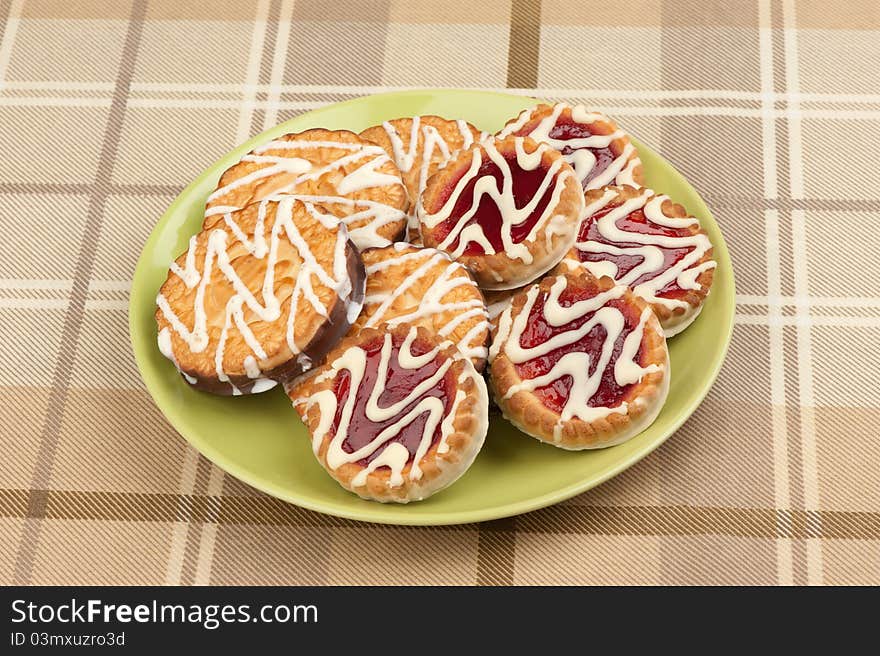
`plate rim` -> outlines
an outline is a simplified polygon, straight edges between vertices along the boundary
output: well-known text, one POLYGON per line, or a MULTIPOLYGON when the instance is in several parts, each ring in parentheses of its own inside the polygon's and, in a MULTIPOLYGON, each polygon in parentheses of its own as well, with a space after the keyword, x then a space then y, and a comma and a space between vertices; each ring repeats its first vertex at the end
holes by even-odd
MULTIPOLYGON (((728 263, 731 313, 719 336, 723 341, 719 354, 702 389, 675 418, 664 433, 644 447, 628 455, 601 474, 528 499, 466 511, 424 513, 401 517, 399 505, 376 504, 368 518, 356 511, 302 498, 272 484, 268 484, 242 470, 240 465, 224 456, 216 449, 197 436, 192 435, 168 415, 156 399, 155 386, 144 374, 146 367, 146 351, 136 339, 135 301, 143 302, 142 296, 148 293, 145 282, 138 283, 147 275, 148 263, 146 254, 154 249, 160 232, 194 189, 201 185, 224 160, 243 155, 290 123, 345 106, 361 103, 370 98, 450 93, 482 96, 491 95, 536 102, 548 102, 532 96, 491 90, 440 88, 414 88, 365 95, 313 109, 269 128, 223 154, 180 191, 156 222, 142 248, 132 276, 128 313, 129 338, 138 372, 153 402, 171 426, 197 451, 225 472, 252 487, 271 496, 305 509, 340 518, 377 524, 409 526, 443 526, 467 524, 520 515, 559 503, 604 483, 643 459, 668 440, 697 410, 714 384, 726 359, 732 337, 735 313, 735 277, 728 247, 720 227, 709 209, 709 218, 717 227, 721 239, 712 245, 715 257, 728 263)), ((702 196, 674 165, 652 148, 630 135, 634 145, 663 161, 676 180, 692 190, 708 208, 702 196)))

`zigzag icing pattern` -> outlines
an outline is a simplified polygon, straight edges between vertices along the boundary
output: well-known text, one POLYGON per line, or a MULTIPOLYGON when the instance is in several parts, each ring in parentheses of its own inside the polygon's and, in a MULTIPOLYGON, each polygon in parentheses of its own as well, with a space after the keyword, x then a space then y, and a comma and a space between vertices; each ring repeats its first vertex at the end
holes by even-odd
MULTIPOLYGON (((427 124, 422 125, 421 116, 414 116, 412 120, 408 143, 405 148, 401 134, 391 122, 386 121, 381 124, 391 143, 395 162, 402 173, 408 173, 416 163, 417 150, 419 133, 423 136, 422 154, 419 163, 418 191, 417 198, 425 188, 431 163, 435 156, 435 151, 439 151, 442 162, 448 161, 453 154, 459 150, 470 148, 474 141, 472 133, 466 121, 460 119, 455 121, 463 144, 458 148, 451 148, 449 144, 435 127, 427 124)), ((418 230, 418 219, 414 211, 408 218, 408 230, 418 230)))
MULTIPOLYGON (((207 199, 208 206, 243 185, 255 184, 277 175, 294 175, 293 179, 272 192, 273 197, 292 193, 303 200, 329 206, 336 205, 354 209, 354 214, 338 218, 350 227, 356 221, 366 220, 367 224, 350 230, 350 238, 360 248, 387 246, 391 242, 377 233, 379 227, 404 219, 405 211, 377 201, 347 198, 347 195, 367 189, 391 185, 404 185, 399 177, 375 170, 392 160, 380 146, 336 141, 289 140, 277 139, 258 147, 240 161, 261 165, 258 169, 215 190, 207 199), (345 175, 336 186, 337 195, 319 195, 296 194, 297 187, 342 167, 364 160, 359 166, 345 175), (282 151, 319 149, 331 148, 349 151, 349 154, 322 166, 314 166, 309 159, 267 153, 282 151)), ((241 208, 223 204, 206 208, 205 218, 228 213, 241 208)))
MULTIPOLYGON (((601 113, 588 112, 583 105, 571 106, 565 103, 557 103, 550 114, 543 119, 526 135, 542 143, 546 143, 560 152, 567 148, 572 151, 564 155, 565 160, 574 168, 577 176, 582 182, 586 180, 596 165, 597 159, 591 149, 608 148, 614 140, 627 136, 625 132, 619 129, 608 135, 597 134, 587 137, 568 139, 551 138, 550 134, 564 111, 569 108, 573 122, 586 126, 599 122, 611 123, 610 119, 601 113)), ((636 152, 633 145, 627 141, 625 148, 608 166, 585 185, 585 189, 593 189, 614 184, 638 187, 633 176, 639 161, 638 157, 632 157, 636 152)), ((534 109, 530 108, 523 111, 514 122, 508 125, 498 133, 499 138, 519 133, 531 119, 534 109)))
MULTIPOLYGON (((406 265, 411 262, 419 262, 418 266, 390 293, 367 295, 364 300, 364 306, 371 314, 364 327, 374 327, 386 323, 391 326, 407 323, 416 323, 426 318, 448 312, 456 312, 455 316, 438 331, 439 337, 448 338, 457 327, 466 321, 477 319, 477 323, 459 340, 456 346, 465 357, 479 359, 486 358, 485 336, 489 328, 486 308, 480 297, 454 302, 443 301, 455 289, 461 287, 478 287, 462 265, 450 259, 446 253, 431 248, 423 248, 416 251, 402 254, 365 267, 368 277, 388 269, 406 265), (411 312, 386 319, 387 312, 398 298, 412 288, 417 282, 438 265, 446 267, 435 279, 421 297, 418 307, 411 312)), ((394 250, 403 251, 412 248, 408 243, 397 243, 394 250)))
MULTIPOLYGON (((301 354, 302 348, 294 340, 294 321, 300 301, 309 304, 320 316, 327 317, 330 310, 318 298, 313 285, 313 277, 344 300, 351 296, 352 288, 347 269, 346 249, 349 235, 335 217, 322 213, 309 203, 303 203, 309 214, 335 235, 336 240, 332 272, 328 273, 318 262, 293 220, 294 197, 285 197, 278 200, 268 242, 264 233, 269 199, 260 202, 254 234, 249 237, 235 221, 233 213, 224 213, 224 224, 251 256, 265 262, 265 274, 259 295, 252 293, 233 267, 228 254, 228 233, 221 229, 212 229, 209 234, 201 271, 196 263, 197 235, 190 239, 184 268, 172 261, 170 272, 181 279, 188 289, 197 288, 193 307, 194 325, 190 328, 184 324, 161 292, 157 297, 157 305, 173 331, 192 353, 201 353, 209 346, 208 319, 205 303, 206 290, 215 265, 236 291, 226 303, 224 325, 216 347, 214 358, 216 375, 221 382, 229 382, 223 363, 226 341, 233 326, 239 331, 252 353, 242 363, 249 377, 258 381, 253 389, 255 393, 274 387, 277 382, 262 377, 258 361, 267 359, 267 354, 244 319, 244 307, 249 308, 261 321, 272 322, 281 318, 282 305, 275 292, 274 273, 282 234, 293 245, 302 261, 301 268, 291 295, 286 331, 286 343, 294 355, 301 354)), ((158 334, 159 349, 178 366, 171 347, 171 332, 165 326, 158 334)), ((241 394, 237 388, 233 388, 233 394, 241 394)), ((190 384, 196 381, 187 375, 190 384)))
MULTIPOLYGON (((600 261, 581 260, 581 264, 596 276, 610 276, 617 284, 630 286, 635 294, 652 304, 658 304, 671 309, 682 307, 687 309, 691 306, 685 301, 658 295, 671 284, 681 290, 698 290, 702 287, 697 281, 701 273, 717 266, 714 259, 699 263, 712 247, 708 235, 701 233, 673 236, 626 231, 619 227, 616 222, 641 209, 649 223, 660 229, 681 229, 700 225, 697 218, 669 218, 662 212, 662 204, 670 198, 665 195, 658 195, 646 188, 639 196, 626 201, 595 220, 601 240, 576 241, 575 248, 582 253, 599 254, 600 261), (686 255, 670 266, 664 268, 664 250, 690 248, 686 255), (615 259, 637 257, 641 262, 621 276, 615 259)), ((610 188, 597 200, 587 206, 582 230, 589 225, 592 216, 605 209, 617 193, 610 188)))
MULTIPOLYGON (((313 449, 317 453, 336 419, 340 402, 342 406, 337 426, 326 453, 326 461, 329 468, 334 470, 345 464, 373 458, 352 480, 352 485, 358 487, 365 484, 370 473, 384 465, 390 469, 390 486, 401 486, 405 481, 403 471, 408 463, 412 463, 407 477, 415 482, 422 478, 421 463, 433 443, 438 429, 437 454, 447 453, 450 448, 447 440, 454 432, 454 422, 458 406, 466 396, 460 388, 446 410, 447 400, 428 393, 444 379, 451 366, 462 357, 444 358, 438 365, 436 358, 445 345, 440 345, 421 355, 416 355, 411 351, 418 330, 413 326, 398 349, 394 348, 391 334, 385 333, 377 368, 375 386, 369 390, 362 390, 368 363, 367 351, 359 346, 352 346, 331 364, 329 370, 316 378, 316 384, 328 379, 335 379, 343 370, 349 373, 349 388, 344 400, 340 401, 331 388, 312 394, 308 402, 310 406, 318 405, 321 420, 313 433, 313 449), (344 447, 355 410, 358 403, 364 403, 360 408, 370 422, 380 424, 392 421, 361 447, 349 453, 344 447), (389 383, 389 367, 393 357, 399 367, 417 377, 417 382, 402 398, 384 406, 379 402, 389 383), (393 441, 404 429, 427 413, 427 417, 414 455, 403 444, 393 441)), ((468 360, 464 360, 465 367, 458 380, 461 384, 470 376, 479 385, 483 381, 468 360)))
MULTIPOLYGON (((447 236, 438 244, 438 248, 449 252, 455 257, 460 257, 471 243, 478 243, 486 254, 491 255, 497 253, 479 222, 467 224, 476 213, 484 196, 489 196, 499 209, 502 219, 500 232, 504 254, 530 265, 534 259, 525 242, 535 241, 543 228, 548 244, 554 234, 566 234, 568 225, 564 218, 554 214, 568 178, 575 174, 567 167, 563 170, 564 158, 557 158, 547 169, 542 182, 537 191, 526 205, 517 208, 514 195, 514 183, 510 164, 497 149, 492 140, 482 142, 482 148, 475 148, 470 151, 473 155, 470 167, 458 182, 443 206, 435 214, 428 214, 420 204, 419 214, 425 225, 432 229, 449 219, 467 184, 476 177, 483 162, 483 149, 502 174, 501 189, 492 175, 482 175, 474 185, 470 209, 457 219, 447 236), (544 210, 524 239, 519 242, 513 242, 512 228, 527 221, 547 192, 552 195, 544 210)), ((516 165, 523 170, 532 171, 541 166, 543 155, 550 147, 541 143, 533 153, 525 152, 523 138, 515 138, 516 165)))
POLYGON ((640 382, 643 376, 663 368, 655 364, 643 367, 636 362, 647 322, 653 316, 650 308, 645 308, 641 314, 637 327, 625 334, 626 322, 624 315, 618 308, 608 305, 610 301, 624 297, 627 286, 618 285, 587 299, 564 305, 560 302, 560 297, 567 287, 568 278, 559 275, 542 301, 541 309, 548 324, 557 328, 573 323, 570 329, 556 334, 537 346, 526 348, 522 346, 522 338, 542 290, 536 284, 527 291, 525 304, 514 320, 510 306, 500 315, 498 331, 490 350, 490 361, 497 357, 503 347, 505 354, 514 365, 522 364, 579 341, 600 325, 606 333, 596 362, 592 362, 596 354, 577 351, 564 353, 546 374, 524 380, 508 389, 505 398, 509 398, 520 391, 533 391, 570 375, 572 384, 559 419, 554 428, 554 439, 559 442, 564 422, 576 417, 588 423, 615 413, 626 414, 629 405, 625 401, 614 407, 592 406, 590 402, 599 390, 603 376, 608 368, 613 368, 614 380, 620 387, 640 382), (616 361, 612 361, 615 346, 622 338, 623 344, 616 361))

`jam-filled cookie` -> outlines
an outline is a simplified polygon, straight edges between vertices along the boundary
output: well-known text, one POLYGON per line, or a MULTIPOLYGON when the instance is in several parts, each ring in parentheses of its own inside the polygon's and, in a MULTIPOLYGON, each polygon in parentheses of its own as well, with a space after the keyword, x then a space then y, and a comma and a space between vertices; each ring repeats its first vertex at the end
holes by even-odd
POLYGON ((300 133, 284 135, 256 148, 222 174, 216 190, 207 199, 204 228, 209 228, 222 221, 225 214, 257 201, 279 194, 295 194, 303 200, 321 205, 347 225, 352 240, 358 248, 385 246, 401 237, 405 231, 408 195, 398 169, 384 149, 347 130, 310 129, 300 133))
MULTIPOLYGON (((353 334, 362 329, 398 325, 402 323, 422 326, 442 339, 451 341, 463 355, 470 358, 476 369, 482 373, 486 362, 489 325, 483 296, 467 269, 451 259, 446 252, 401 242, 391 246, 363 251, 362 256, 367 275, 367 283, 362 312, 348 333, 353 334)), ((299 415, 305 420, 306 403, 312 391, 317 370, 312 370, 287 383, 284 388, 299 415)))
POLYGON ((658 322, 650 307, 623 285, 615 285, 610 278, 597 279, 583 269, 571 275, 549 276, 515 297, 510 307, 500 315, 490 351, 490 380, 494 397, 506 418, 523 431, 539 440, 570 450, 600 448, 622 443, 638 434, 653 422, 667 397, 670 371, 666 342, 658 322))
POLYGON ((366 329, 345 339, 330 355, 314 383, 307 402, 306 419, 319 462, 345 488, 368 500, 403 503, 424 499, 458 479, 473 462, 484 441, 488 425, 488 396, 483 378, 455 348, 424 328, 403 324, 386 330, 366 329))
POLYGON ((610 187, 585 193, 587 206, 575 245, 560 266, 562 272, 567 264, 579 262, 596 276, 607 275, 620 284, 628 286, 651 305, 658 317, 667 337, 672 337, 685 329, 696 319, 710 290, 716 265, 711 242, 697 219, 689 215, 682 206, 648 189, 636 189, 629 187, 610 187))
POLYGON ((303 372, 325 355, 347 331, 361 309, 365 285, 365 275, 362 261, 344 226, 333 216, 290 196, 275 201, 266 200, 228 214, 212 228, 192 237, 187 251, 171 264, 169 274, 157 297, 158 344, 162 353, 173 362, 193 387, 219 394, 232 395, 262 392, 303 372))
POLYGON ((393 159, 401 172, 409 193, 410 203, 409 210, 408 241, 415 243, 420 239, 415 207, 429 177, 447 162, 453 154, 462 149, 468 148, 481 138, 481 133, 464 120, 449 120, 431 114, 409 118, 398 118, 367 129, 360 133, 361 137, 382 146, 393 159))
POLYGON ((353 329, 397 325, 403 323, 422 326, 432 331, 442 340, 451 340, 463 355, 471 359, 478 371, 482 371, 485 365, 489 330, 486 307, 481 293, 468 270, 445 252, 404 243, 398 243, 389 247, 364 251, 362 255, 367 275, 367 283, 364 307, 353 329))
POLYGON ((422 238, 425 245, 447 251, 471 269, 480 287, 487 289, 508 289, 520 286, 536 278, 557 264, 573 241, 584 205, 582 190, 573 170, 560 153, 529 138, 509 137, 501 140, 489 139, 461 152, 429 180, 418 208, 422 238))
POLYGON ((511 135, 528 136, 540 142, 546 143, 561 152, 574 169, 585 190, 614 184, 618 185, 643 186, 642 165, 637 152, 626 133, 617 127, 615 123, 602 114, 588 111, 581 105, 572 107, 564 102, 553 105, 541 104, 523 111, 517 118, 513 119, 497 134, 501 137, 511 135))

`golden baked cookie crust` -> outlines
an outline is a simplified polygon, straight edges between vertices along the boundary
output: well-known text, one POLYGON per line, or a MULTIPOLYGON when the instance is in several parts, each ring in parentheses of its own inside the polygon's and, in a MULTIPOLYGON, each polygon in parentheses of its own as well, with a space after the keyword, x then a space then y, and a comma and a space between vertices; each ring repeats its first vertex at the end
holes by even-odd
POLYGON ((365 283, 363 264, 346 231, 335 218, 312 205, 289 197, 276 201, 264 201, 229 214, 211 229, 202 231, 191 239, 189 249, 170 266, 168 276, 157 297, 156 317, 160 351, 173 362, 192 386, 219 394, 239 394, 263 391, 308 369, 314 361, 323 356, 348 329, 361 307, 365 283))
POLYGON ((313 383, 306 407, 306 421, 313 439, 313 449, 320 463, 340 485, 366 499, 403 503, 424 499, 457 480, 472 463, 483 444, 488 425, 488 397, 484 381, 467 358, 462 357, 454 347, 442 345, 432 333, 424 328, 403 324, 387 330, 366 329, 345 339, 330 355, 313 383))
POLYGON ((669 383, 669 361, 665 338, 650 307, 624 287, 607 278, 597 279, 585 270, 566 275, 550 276, 516 296, 497 322, 490 354, 490 383, 494 399, 507 419, 522 431, 542 441, 570 450, 600 448, 618 444, 636 435, 653 422, 665 401, 669 383))
POLYGON ((497 320, 501 313, 510 306, 512 299, 517 295, 535 283, 540 282, 540 279, 513 289, 503 290, 485 290, 484 294, 489 322, 493 326, 497 325, 497 320))
POLYGON ((608 187, 586 192, 586 211, 575 244, 558 268, 561 273, 578 262, 596 275, 607 275, 618 283, 629 286, 654 309, 668 338, 680 333, 696 319, 711 288, 716 265, 710 240, 697 219, 668 197, 650 190, 627 187, 608 187))
POLYGON ((470 358, 476 369, 481 372, 485 366, 489 328, 485 303, 482 294, 468 270, 445 252, 404 243, 397 243, 392 246, 364 251, 362 256, 367 274, 367 285, 363 309, 352 330, 404 323, 421 326, 433 332, 442 340, 451 340, 464 356, 470 358))
POLYGON ((225 213, 277 194, 294 194, 306 201, 322 205, 347 225, 353 242, 360 248, 385 246, 401 237, 405 229, 408 195, 399 171, 384 149, 348 130, 329 130, 317 128, 294 134, 284 135, 256 148, 223 173, 214 192, 207 198, 203 228, 209 228, 222 220, 225 213))
POLYGON ((641 161, 627 134, 608 117, 600 113, 587 111, 583 105, 571 106, 565 103, 558 103, 553 105, 541 104, 525 110, 517 117, 509 121, 498 133, 499 138, 511 135, 528 136, 563 153, 566 161, 572 165, 585 191, 613 184, 639 187, 643 185, 643 171, 641 161))
POLYGON ((429 180, 417 211, 424 245, 447 251, 471 270, 482 289, 508 289, 520 286, 536 278, 557 264, 573 241, 583 208, 583 193, 573 170, 556 150, 527 138, 510 137, 500 140, 487 140, 461 152, 429 180))
POLYGON ((418 200, 430 177, 461 149, 466 149, 481 139, 481 132, 464 120, 450 120, 434 115, 423 115, 414 117, 396 118, 360 132, 361 137, 382 147, 394 161, 400 171, 409 194, 407 241, 418 243, 421 239, 415 210, 418 200))

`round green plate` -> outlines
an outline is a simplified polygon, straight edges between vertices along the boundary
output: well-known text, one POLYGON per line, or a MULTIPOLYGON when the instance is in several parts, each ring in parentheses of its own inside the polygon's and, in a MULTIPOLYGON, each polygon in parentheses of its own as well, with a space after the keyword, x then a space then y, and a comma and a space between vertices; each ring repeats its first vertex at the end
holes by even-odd
POLYGON ((669 341, 672 369, 671 391, 661 414, 649 429, 622 445, 598 451, 568 452, 535 441, 496 416, 491 423, 484 448, 469 471, 458 482, 425 501, 402 506, 364 501, 341 488, 319 465, 312 454, 307 432, 281 389, 250 397, 220 397, 191 390, 156 346, 155 297, 167 274, 167 265, 186 249, 189 237, 199 230, 206 198, 223 171, 256 145, 281 134, 317 127, 358 131, 394 117, 428 114, 465 119, 487 132, 499 129, 506 120, 537 101, 526 97, 476 91, 423 90, 382 94, 331 105, 294 118, 250 140, 219 160, 187 187, 162 216, 143 249, 133 280, 130 309, 130 335, 137 364, 152 398, 174 427, 198 450, 225 471, 260 490, 306 508, 343 517, 381 523, 432 525, 474 522, 514 515, 560 502, 609 479, 651 452, 682 424, 703 399, 720 368, 731 336, 734 307, 734 279, 727 247, 715 221, 697 193, 671 165, 637 141, 648 185, 674 198, 700 219, 712 240, 718 265, 713 288, 701 315, 687 331, 669 341))

